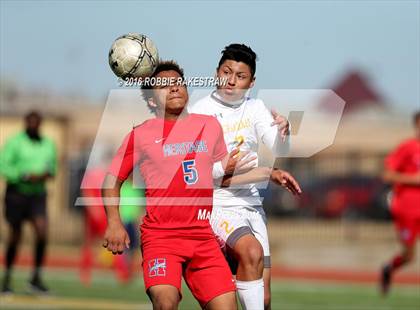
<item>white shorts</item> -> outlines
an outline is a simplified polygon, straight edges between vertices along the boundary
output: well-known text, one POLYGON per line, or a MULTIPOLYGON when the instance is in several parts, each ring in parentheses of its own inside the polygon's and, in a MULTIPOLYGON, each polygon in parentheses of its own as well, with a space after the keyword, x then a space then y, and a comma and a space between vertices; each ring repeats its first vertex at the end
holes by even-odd
POLYGON ((213 209, 210 221, 212 228, 224 252, 227 244, 232 249, 239 238, 247 234, 253 234, 262 246, 264 255, 264 268, 270 268, 271 266, 270 251, 266 224, 267 222, 266 216, 262 206, 232 206, 226 207, 214 206, 213 209))

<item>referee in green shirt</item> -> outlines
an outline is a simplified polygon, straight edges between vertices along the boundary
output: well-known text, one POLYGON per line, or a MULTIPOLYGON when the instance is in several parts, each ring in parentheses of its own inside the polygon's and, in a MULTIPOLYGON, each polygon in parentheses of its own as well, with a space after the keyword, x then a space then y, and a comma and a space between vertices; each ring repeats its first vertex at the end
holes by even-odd
POLYGON ((55 145, 52 140, 40 135, 39 130, 42 120, 41 115, 34 111, 25 116, 25 130, 8 139, 0 152, 0 173, 6 180, 7 184, 5 198, 5 216, 10 228, 9 238, 5 256, 5 273, 2 286, 2 293, 13 293, 10 285, 11 273, 17 250, 21 238, 22 226, 23 221, 29 220, 33 226, 35 231, 34 268, 33 275, 29 282, 29 289, 35 293, 47 293, 48 289, 41 280, 40 273, 44 258, 47 239, 46 184, 47 180, 55 175, 57 166, 55 145))

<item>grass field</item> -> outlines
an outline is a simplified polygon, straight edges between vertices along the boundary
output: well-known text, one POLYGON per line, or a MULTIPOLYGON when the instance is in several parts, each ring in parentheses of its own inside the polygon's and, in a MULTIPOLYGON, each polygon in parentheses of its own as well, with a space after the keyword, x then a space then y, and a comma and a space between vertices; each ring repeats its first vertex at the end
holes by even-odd
MULTIPOLYGON (((26 269, 18 269, 14 274, 14 283, 15 294, 10 296, 0 296, 0 309, 105 309, 137 310, 152 309, 144 292, 141 278, 126 286, 122 286, 116 282, 112 273, 103 271, 95 273, 91 287, 85 287, 80 284, 77 272, 57 269, 50 269, 45 272, 45 279, 51 290, 50 296, 35 297, 25 293, 26 281, 29 275, 26 269)), ((273 300, 272 309, 297 310, 392 310, 415 310, 420 309, 420 286, 395 286, 388 298, 383 298, 378 294, 377 289, 374 285, 360 284, 343 284, 308 281, 300 281, 274 280, 272 287, 273 300)), ((198 305, 191 295, 186 287, 183 288, 184 296, 179 309, 199 309, 198 305)))

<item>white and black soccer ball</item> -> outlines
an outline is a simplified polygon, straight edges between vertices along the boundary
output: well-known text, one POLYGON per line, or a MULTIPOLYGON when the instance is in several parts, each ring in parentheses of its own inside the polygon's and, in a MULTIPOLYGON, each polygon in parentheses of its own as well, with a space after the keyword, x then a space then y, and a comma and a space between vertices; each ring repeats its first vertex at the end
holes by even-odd
POLYGON ((112 45, 109 54, 109 64, 113 72, 119 77, 123 78, 130 77, 143 78, 151 75, 157 66, 159 58, 157 48, 151 39, 144 35, 136 33, 128 33, 130 34, 123 35, 117 38, 112 45))

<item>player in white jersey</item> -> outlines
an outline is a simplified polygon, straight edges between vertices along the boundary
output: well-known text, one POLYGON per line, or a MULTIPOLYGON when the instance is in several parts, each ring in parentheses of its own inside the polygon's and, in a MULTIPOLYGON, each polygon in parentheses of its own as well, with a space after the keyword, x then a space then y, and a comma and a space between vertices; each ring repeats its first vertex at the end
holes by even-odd
MULTIPOLYGON (((224 49, 217 70, 217 77, 228 80, 226 85, 220 86, 209 95, 189 107, 190 112, 212 115, 216 117, 221 124, 224 132, 224 137, 229 153, 237 147, 249 158, 255 157, 254 166, 258 165, 257 151, 260 140, 271 149, 275 157, 285 156, 289 149, 289 124, 286 118, 279 115, 274 111, 270 112, 261 100, 246 97, 248 90, 254 86, 255 79, 256 55, 250 48, 242 44, 231 44, 224 49)), ((244 309, 270 309, 270 269, 271 265, 265 213, 262 207, 262 200, 254 183, 239 187, 222 188, 214 190, 214 205, 211 222, 214 231, 225 247, 226 253, 237 261, 236 278, 239 298, 244 309)), ((215 165, 213 173, 215 178, 222 176, 224 172, 221 166, 215 165)))

